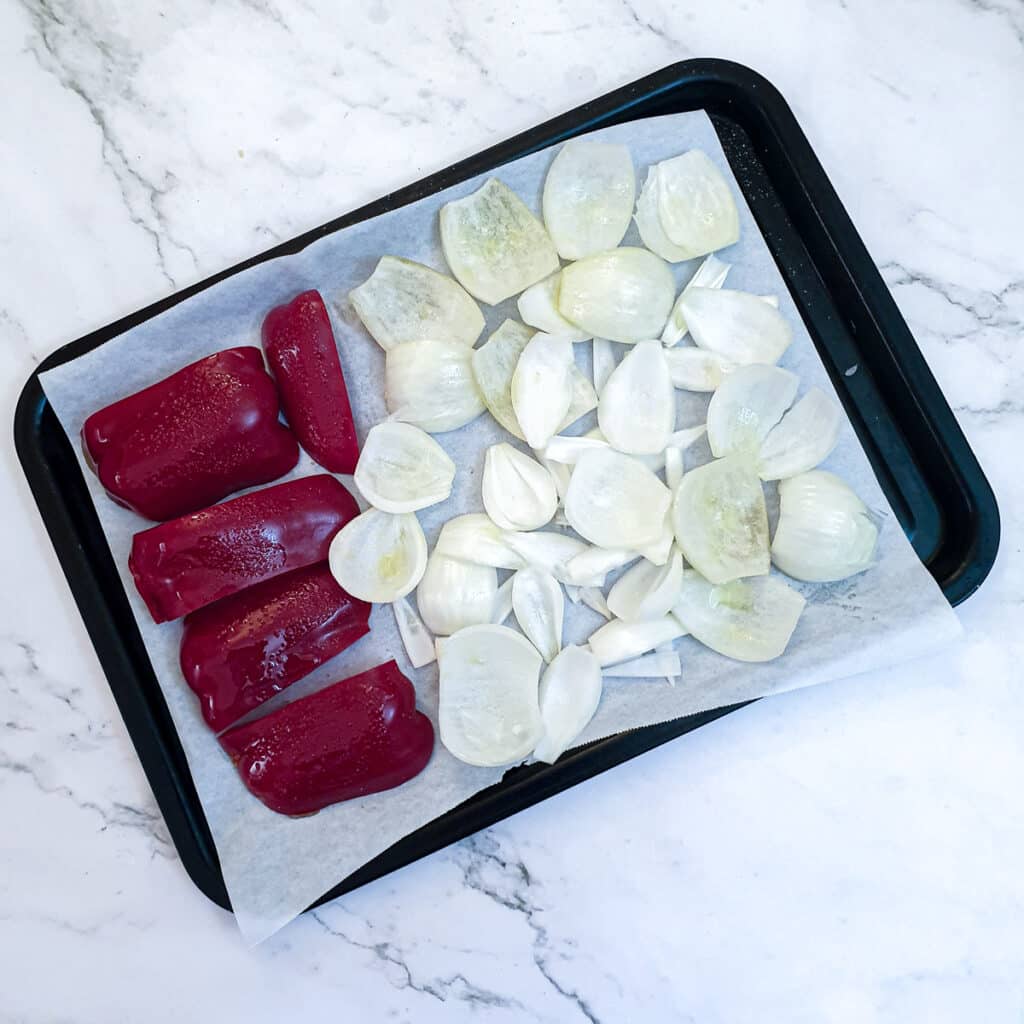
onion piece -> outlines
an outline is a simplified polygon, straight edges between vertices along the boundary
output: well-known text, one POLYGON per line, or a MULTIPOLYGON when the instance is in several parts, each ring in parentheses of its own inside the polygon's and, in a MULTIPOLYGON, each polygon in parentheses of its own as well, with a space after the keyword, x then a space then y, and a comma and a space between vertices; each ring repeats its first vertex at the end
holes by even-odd
POLYGON ((520 761, 532 751, 543 735, 538 692, 542 659, 528 640, 510 628, 494 625, 480 625, 462 630, 439 644, 439 726, 442 743, 459 760, 476 766, 495 767, 520 761))
POLYGON ((765 437, 792 404, 800 382, 796 375, 780 367, 754 364, 740 367, 730 374, 713 395, 708 406, 707 421, 708 440, 713 455, 717 457, 740 453, 756 453, 765 437))
POLYGON ((503 540, 526 564, 552 574, 560 582, 573 582, 565 579, 564 566, 576 556, 588 547, 585 543, 575 538, 559 533, 541 530, 530 532, 507 532, 503 534, 503 540))
POLYGON ((609 450, 611 446, 602 438, 587 436, 569 436, 555 435, 548 442, 544 450, 544 457, 555 463, 567 465, 575 465, 585 452, 596 450, 609 450))
POLYGON ((677 599, 683 570, 681 555, 676 548, 663 566, 658 566, 644 559, 621 576, 612 587, 607 598, 609 608, 616 617, 628 622, 646 621, 660 618, 668 614, 677 599))
POLYGON ((762 485, 750 459, 743 456, 729 456, 706 464, 684 475, 673 501, 672 518, 676 538, 685 559, 712 583, 724 583, 740 577, 767 574, 770 568, 767 513, 762 485))
POLYGON ((456 470, 454 462, 434 439, 416 426, 399 422, 383 422, 372 427, 365 439, 354 473, 354 482, 365 499, 373 506, 383 511, 394 513, 412 512, 446 500, 450 494, 456 470))
POLYGON ((657 341, 638 342, 612 373, 602 392, 598 407, 598 420, 601 431, 610 444, 619 451, 632 454, 649 454, 663 451, 675 424, 675 395, 661 343, 657 341))
POLYGON ((504 623, 512 612, 512 590, 514 575, 508 578, 499 586, 495 595, 491 623, 495 625, 500 625, 504 623))
POLYGON ((735 364, 714 352, 693 346, 666 349, 665 353, 666 363, 673 386, 678 389, 699 392, 712 392, 720 387, 725 377, 735 369, 735 364))
POLYGON ((667 615, 659 619, 630 623, 616 618, 599 628, 589 637, 588 644, 603 667, 630 660, 650 651, 659 645, 685 635, 687 631, 673 615, 667 615))
POLYGON ((665 477, 668 488, 674 494, 684 474, 683 450, 675 446, 667 446, 664 451, 665 459, 665 477))
POLYGON ((407 595, 416 587, 423 575, 427 562, 427 546, 423 531, 414 513, 390 514, 371 507, 350 521, 334 536, 329 549, 329 565, 331 573, 342 588, 357 599, 373 603, 389 603, 407 595))
POLYGON ((569 408, 556 433, 566 429, 580 418, 598 407, 598 399, 597 394, 591 382, 581 370, 574 363, 570 371, 572 390, 569 408))
POLYGON ((544 222, 559 254, 564 260, 575 260, 618 245, 628 229, 635 195, 635 174, 628 146, 575 138, 564 144, 552 162, 545 180, 542 203, 544 222))
POLYGON ((582 647, 568 646, 553 660, 542 676, 539 689, 539 704, 544 727, 544 735, 532 754, 537 761, 552 764, 570 747, 592 718, 598 707, 603 690, 600 664, 590 650, 582 647))
POLYGON ((564 613, 564 596, 558 581, 549 573, 533 567, 527 567, 516 572, 513 577, 512 594, 513 610, 520 628, 537 649, 546 662, 551 662, 561 648, 564 613))
POLYGON ((580 596, 581 602, 602 616, 606 619, 610 620, 612 615, 606 601, 605 596, 599 588, 595 587, 580 587, 580 596))
POLYGON ((813 582, 837 581, 866 570, 873 564, 878 530, 863 502, 843 480, 828 471, 815 470, 781 481, 779 485, 780 513, 771 551, 772 562, 782 571, 795 579, 813 582))
POLYGON ((595 393, 600 396, 608 379, 615 368, 616 362, 611 342, 603 338, 595 337, 592 342, 592 370, 595 393))
POLYGON ((430 634, 422 621, 405 596, 391 603, 397 627, 409 660, 414 668, 420 668, 434 661, 436 657, 434 639, 430 634))
POLYGON ((720 654, 743 662, 765 662, 780 656, 786 648, 806 603, 802 596, 779 579, 769 576, 746 580, 735 580, 723 585, 713 585, 695 572, 689 571, 683 574, 678 600, 672 613, 697 640, 720 654))
POLYGON ((454 275, 468 292, 482 301, 493 305, 518 293, 557 270, 559 265, 556 251, 544 227, 515 193, 501 181, 492 178, 471 195, 443 204, 440 213, 440 235, 445 258, 454 275))
MULTIPOLYGON (((555 487, 559 506, 564 499, 571 475, 569 467, 563 464, 549 459, 544 452, 534 452, 537 460, 549 474, 555 487)), ((554 515, 558 516, 558 508, 554 515)))
POLYGON ((442 527, 434 550, 448 556, 477 564, 513 570, 521 568, 526 564, 525 559, 516 553, 507 543, 504 532, 485 514, 473 513, 452 518, 442 527))
POLYGON ((472 370, 470 348, 453 342, 425 340, 405 343, 387 350, 385 366, 385 400, 393 420, 410 423, 430 433, 440 433, 463 426, 484 411, 484 404, 472 370))
POLYGON ((558 496, 553 479, 546 469, 533 459, 506 443, 489 446, 486 452, 482 484, 482 498, 485 509, 495 524, 505 530, 531 530, 539 528, 550 521, 558 505, 558 496))
POLYGON ((587 340, 590 336, 565 319, 558 309, 558 298, 561 280, 560 272, 555 272, 522 292, 517 301, 517 306, 521 319, 527 324, 543 332, 566 337, 575 343, 587 340))
POLYGON ((620 678, 646 678, 665 677, 671 683, 673 678, 682 675, 681 661, 678 652, 673 651, 657 651, 605 668, 602 673, 605 677, 620 678))
POLYGON ((837 443, 842 421, 841 411, 837 403, 816 387, 805 394, 767 435, 760 447, 759 474, 764 481, 788 478, 813 469, 831 453, 837 443))
POLYGON ((707 256, 692 276, 676 300, 661 336, 662 343, 668 348, 675 347, 689 331, 682 310, 683 295, 692 287, 722 288, 732 266, 712 254, 707 256))
POLYGON ((658 540, 662 532, 665 514, 672 500, 669 491, 653 472, 631 457, 609 449, 588 452, 580 458, 572 475, 564 504, 566 516, 574 530, 587 540, 602 547, 635 549, 658 540))
POLYGON ((637 560, 640 556, 636 551, 625 549, 611 549, 596 547, 588 547, 564 565, 563 570, 565 578, 569 583, 582 586, 592 586, 603 585, 603 579, 606 574, 637 560), (602 583, 594 583, 595 579, 602 583))
POLYGON ((367 331, 384 350, 412 341, 440 339, 472 348, 484 328, 484 318, 477 304, 455 280, 420 263, 392 256, 383 256, 368 279, 349 293, 349 299, 367 331))
POLYGON ((428 628, 436 635, 448 636, 465 627, 491 622, 497 590, 497 574, 494 568, 453 558, 438 552, 436 546, 428 560, 426 569, 417 589, 417 603, 420 614, 428 628))
POLYGON ((586 257, 564 268, 559 297, 559 310, 567 319, 592 335, 617 341, 631 343, 659 336, 673 304, 675 285, 671 271, 665 262, 644 248, 622 247, 586 257))
POLYGON ((724 175, 705 152, 694 149, 659 164, 657 177, 658 197, 658 217, 664 233, 673 244, 685 250, 690 258, 703 255, 733 244, 739 239, 740 228, 738 211, 732 191, 724 175))
POLYGON ((792 342, 792 328, 780 312, 754 295, 735 290, 694 287, 683 293, 680 302, 683 315, 696 344, 717 354, 737 365, 756 363, 775 364, 792 342))
POLYGON ((671 504, 666 513, 661 534, 657 540, 637 549, 639 554, 647 560, 657 566, 663 566, 668 562, 675 540, 671 514, 671 504))
POLYGON ((521 440, 525 439, 512 405, 511 390, 512 379, 521 354, 534 334, 531 329, 512 319, 506 319, 488 338, 484 344, 472 352, 472 365, 476 382, 487 409, 498 423, 505 429, 521 440))
POLYGON ((516 418, 527 442, 533 449, 543 449, 550 437, 558 431, 570 407, 573 393, 573 380, 572 371, 575 367, 571 343, 568 339, 538 332, 527 344, 520 356, 511 380, 511 399, 516 418))
POLYGON ((656 165, 649 168, 637 202, 634 218, 642 241, 645 246, 664 260, 674 263, 689 259, 693 256, 688 249, 675 245, 669 238, 662 227, 658 207, 660 187, 660 168, 656 165))

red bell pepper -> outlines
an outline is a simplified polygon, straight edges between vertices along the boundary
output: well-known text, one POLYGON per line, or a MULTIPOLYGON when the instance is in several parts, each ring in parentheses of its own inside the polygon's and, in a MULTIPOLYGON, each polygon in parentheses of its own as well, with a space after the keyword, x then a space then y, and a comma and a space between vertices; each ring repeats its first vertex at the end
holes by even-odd
POLYGON ((86 420, 81 433, 86 456, 112 500, 154 520, 167 520, 205 507, 233 492, 276 479, 295 467, 299 452, 294 436, 278 419, 279 405, 277 391, 257 347, 242 347, 223 350, 187 366, 163 380, 97 411, 86 420))
POLYGON ((331 540, 338 530, 359 513, 356 501, 340 482, 325 473, 264 488, 135 534, 128 564, 137 588, 156 622, 172 620, 262 581, 327 559, 331 540))
POLYGON ((290 302, 272 309, 263 322, 262 339, 268 361, 279 386, 286 418, 301 445, 317 463, 334 473, 353 474, 360 454, 348 394, 328 313, 319 292, 310 289, 290 302))
POLYGON ((330 686, 252 722, 224 732, 219 739, 249 790, 271 809, 282 814, 297 816, 312 814, 333 803, 393 788, 416 776, 430 760, 435 734, 430 720, 415 708, 415 690, 393 660, 330 686))
POLYGON ((214 731, 222 730, 274 695, 300 679, 369 632, 370 605, 350 596, 335 581, 325 562, 278 576, 192 613, 185 619, 181 650, 181 668, 187 683, 199 698, 204 719, 214 731))

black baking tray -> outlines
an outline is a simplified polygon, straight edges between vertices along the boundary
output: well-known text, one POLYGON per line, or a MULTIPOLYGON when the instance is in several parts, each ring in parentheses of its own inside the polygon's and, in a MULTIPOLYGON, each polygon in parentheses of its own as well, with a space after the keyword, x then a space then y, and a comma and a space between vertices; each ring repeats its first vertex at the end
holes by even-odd
MULTIPOLYGON (((411 202, 574 135, 637 118, 701 109, 709 113, 733 170, 883 488, 915 550, 954 606, 980 586, 993 564, 999 540, 999 516, 993 493, 884 283, 786 102, 770 83, 751 70, 726 60, 702 59, 676 63, 269 250, 61 348, 42 363, 23 388, 13 425, 19 458, 91 638, 183 864, 198 887, 222 908, 230 905, 216 853, 177 735, 136 626, 74 453, 41 388, 38 374, 87 352, 221 280, 265 260, 294 253, 320 237, 411 202)), ((736 710, 736 705, 603 739, 566 754, 555 766, 535 765, 512 769, 501 782, 408 836, 339 883, 317 905, 390 872, 637 755, 736 710)))

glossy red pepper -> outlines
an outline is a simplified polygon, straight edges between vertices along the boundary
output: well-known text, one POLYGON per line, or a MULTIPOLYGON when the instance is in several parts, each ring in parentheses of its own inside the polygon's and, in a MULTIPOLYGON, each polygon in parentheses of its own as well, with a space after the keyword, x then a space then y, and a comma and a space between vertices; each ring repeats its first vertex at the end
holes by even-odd
POLYGON ((325 473, 264 488, 138 533, 134 538, 128 565, 139 592, 157 623, 172 620, 269 578, 325 560, 331 540, 338 530, 359 513, 356 501, 339 481, 325 473))
POLYGON ((271 481, 292 470, 300 454, 293 434, 278 421, 279 404, 277 391, 257 347, 241 347, 221 351, 189 365, 161 381, 91 414, 83 426, 82 437, 86 456, 112 500, 148 518, 166 520, 201 509, 235 491, 271 481))
POLYGON ((430 720, 415 708, 415 690, 392 661, 341 681, 252 722, 224 732, 219 739, 250 791, 274 812, 295 816, 312 814, 333 803, 396 787, 417 775, 430 760, 435 734, 430 720))
POLYGON ((328 313, 319 292, 312 290, 302 293, 290 302, 272 309, 263 322, 262 339, 269 364, 278 383, 287 421, 302 446, 318 464, 335 473, 353 474, 358 460, 359 450, 348 394, 328 313))
POLYGON ((371 606, 347 594, 335 581, 326 562, 277 576, 191 614, 185 619, 181 650, 181 669, 188 684, 199 698, 204 719, 216 732, 225 728, 280 691, 300 679, 368 633, 371 606))

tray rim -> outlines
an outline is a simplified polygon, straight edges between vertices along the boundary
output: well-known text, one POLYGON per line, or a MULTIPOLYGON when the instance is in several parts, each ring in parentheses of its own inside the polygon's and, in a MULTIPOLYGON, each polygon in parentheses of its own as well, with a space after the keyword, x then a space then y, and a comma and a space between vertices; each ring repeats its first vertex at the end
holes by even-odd
MULTIPOLYGON (((214 274, 56 349, 33 370, 18 399, 14 424, 15 447, 42 518, 110 685, 110 659, 131 663, 124 650, 111 651, 104 638, 96 638, 106 627, 98 617, 112 618, 110 605, 92 600, 99 588, 64 504, 54 497, 54 485, 32 461, 32 429, 46 401, 38 377, 48 369, 67 362, 234 274, 265 261, 299 251, 313 241, 356 222, 419 199, 477 172, 480 163, 497 166, 513 158, 556 144, 559 138, 584 132, 594 123, 676 88, 715 83, 731 87, 756 104, 827 237, 858 289, 858 302, 877 322, 879 332, 892 350, 898 349, 908 388, 936 439, 948 450, 976 518, 984 528, 977 531, 971 561, 942 589, 954 607, 979 588, 994 563, 999 541, 999 512, 992 489, 893 299, 790 108, 776 88, 758 73, 732 61, 701 57, 675 63, 555 117, 214 274), (42 509, 46 490, 59 507, 64 520, 56 524, 42 509), (82 572, 91 579, 92 587, 82 585, 82 572), (814 193, 806 186, 813 179, 814 193)), ((215 853, 199 849, 203 833, 209 835, 194 789, 189 773, 184 780, 171 773, 166 739, 124 693, 110 687, 164 818, 175 846, 190 878, 207 897, 225 909, 231 908, 215 853), (173 806, 159 792, 143 743, 156 747, 174 798, 173 806), (189 844, 181 841, 180 828, 188 829, 189 844)), ((513 809, 512 814, 697 727, 746 705, 742 703, 663 724, 674 728, 670 735, 639 743, 633 752, 591 771, 572 755, 558 780, 533 779, 536 797, 513 809)), ((485 805, 503 783, 475 795, 456 811, 476 802, 481 805, 444 846, 510 815, 490 817, 485 805)), ((362 868, 316 902, 314 907, 362 883, 344 884, 360 875, 362 868)), ((140 705, 146 704, 140 687, 128 687, 140 705)), ((659 725, 614 738, 644 733, 653 738, 659 725)), ((571 753, 582 754, 605 739, 571 753)))

